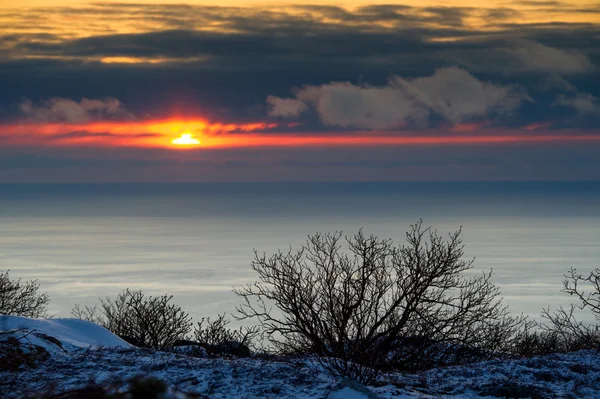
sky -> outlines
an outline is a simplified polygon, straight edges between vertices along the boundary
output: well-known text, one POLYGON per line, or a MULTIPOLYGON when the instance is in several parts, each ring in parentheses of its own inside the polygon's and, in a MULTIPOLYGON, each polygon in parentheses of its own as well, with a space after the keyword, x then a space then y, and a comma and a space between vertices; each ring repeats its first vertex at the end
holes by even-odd
POLYGON ((163 0, 86 2, 78 0, 0 0, 0 183, 103 182, 397 181, 600 180, 600 4, 596 1, 475 0, 339 1, 197 1, 179 2, 163 0))

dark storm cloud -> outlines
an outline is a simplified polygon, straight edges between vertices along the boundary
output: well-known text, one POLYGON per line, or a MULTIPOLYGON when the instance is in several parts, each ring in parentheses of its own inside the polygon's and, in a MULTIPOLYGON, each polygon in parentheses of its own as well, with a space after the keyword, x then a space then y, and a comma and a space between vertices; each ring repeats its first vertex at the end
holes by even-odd
POLYGON ((352 59, 361 57, 384 56, 395 53, 415 53, 431 51, 439 46, 425 44, 415 31, 413 37, 406 37, 400 34, 392 36, 381 33, 328 32, 312 37, 273 35, 268 32, 237 35, 219 33, 173 30, 157 32, 91 37, 56 44, 39 42, 35 43, 27 42, 17 46, 17 50, 32 54, 83 57, 96 56, 107 57, 112 56, 186 58, 193 58, 199 56, 209 56, 208 65, 215 58, 241 59, 248 64, 261 58, 272 59, 284 59, 288 57, 330 57, 352 59))

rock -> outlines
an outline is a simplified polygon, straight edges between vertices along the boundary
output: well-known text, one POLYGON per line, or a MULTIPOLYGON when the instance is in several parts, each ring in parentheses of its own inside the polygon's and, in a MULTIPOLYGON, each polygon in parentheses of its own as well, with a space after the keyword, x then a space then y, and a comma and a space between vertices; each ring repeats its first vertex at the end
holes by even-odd
POLYGON ((208 358, 208 353, 205 348, 199 345, 179 345, 172 348, 172 352, 189 356, 199 358, 208 358))
POLYGON ((252 354, 248 346, 240 342, 236 341, 225 341, 217 345, 204 345, 205 348, 210 355, 219 356, 249 357, 252 354))
POLYGON ((199 342, 185 339, 177 339, 179 340, 175 340, 172 345, 173 347, 184 346, 199 346, 203 345, 199 342))
POLYGON ((126 342, 136 347, 143 348, 147 346, 145 345, 144 344, 144 343, 137 339, 137 338, 125 335, 118 335, 119 337, 120 338, 126 342))

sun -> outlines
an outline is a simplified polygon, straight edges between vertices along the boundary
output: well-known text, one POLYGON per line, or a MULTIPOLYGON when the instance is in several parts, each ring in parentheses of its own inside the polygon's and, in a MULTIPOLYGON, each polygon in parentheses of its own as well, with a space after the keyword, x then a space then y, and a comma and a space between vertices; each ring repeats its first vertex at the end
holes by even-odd
POLYGON ((200 145, 201 141, 193 137, 194 136, 190 133, 184 133, 179 137, 172 140, 171 143, 175 145, 184 146, 191 146, 200 145))

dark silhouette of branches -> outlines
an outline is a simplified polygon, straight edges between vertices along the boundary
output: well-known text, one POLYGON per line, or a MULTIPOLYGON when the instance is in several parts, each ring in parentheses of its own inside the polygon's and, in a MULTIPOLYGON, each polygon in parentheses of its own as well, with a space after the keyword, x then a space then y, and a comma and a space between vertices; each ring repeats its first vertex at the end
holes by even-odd
POLYGON ((578 307, 572 303, 568 309, 561 308, 551 313, 549 309, 543 309, 541 316, 549 321, 550 325, 541 325, 541 329, 547 334, 553 335, 558 342, 557 346, 553 352, 560 352, 565 353, 585 349, 596 349, 600 348, 600 327, 597 325, 590 325, 577 320, 575 312, 578 307))
POLYGON ((528 357, 552 354, 555 353, 565 353, 575 350, 582 349, 581 345, 582 341, 574 338, 571 334, 562 329, 535 322, 529 322, 518 333, 510 351, 514 355, 521 357, 528 357))
POLYGON ((9 271, 4 272, 0 271, 0 314, 22 316, 35 318, 46 316, 47 306, 50 300, 46 293, 38 294, 39 285, 36 280, 22 282, 21 279, 15 280, 11 280, 9 276, 9 271))
POLYGON ((255 339, 259 333, 258 327, 241 326, 239 329, 233 329, 228 327, 230 321, 226 319, 224 313, 211 320, 210 318, 203 318, 197 325, 194 331, 194 337, 195 341, 204 347, 209 354, 218 355, 228 354, 238 356, 249 356, 255 339))
MULTIPOLYGON (((542 317, 549 321, 549 325, 541 325, 542 334, 553 337, 556 343, 551 352, 567 352, 585 349, 600 349, 600 325, 585 323, 577 320, 576 310, 582 311, 587 310, 591 311, 596 321, 600 321, 600 269, 594 269, 586 275, 580 273, 572 267, 564 276, 562 292, 569 294, 577 299, 577 303, 573 303, 566 309, 561 307, 553 312, 547 308, 542 310, 542 317)), ((539 349, 537 354, 545 354, 539 349)))
POLYGON ((406 235, 406 244, 396 248, 390 240, 365 235, 362 231, 344 240, 341 233, 312 235, 299 251, 279 252, 271 256, 256 254, 252 266, 261 281, 235 291, 244 301, 238 309, 240 319, 256 319, 273 348, 279 352, 314 356, 330 372, 367 382, 372 381, 382 370, 422 368, 440 364, 453 364, 492 356, 502 350, 513 338, 523 318, 511 318, 501 302, 498 289, 491 283, 491 273, 465 275, 472 269, 473 261, 463 260, 463 246, 459 230, 444 238, 418 221, 406 235), (348 251, 341 250, 345 243, 348 251))
POLYGON ((576 306, 580 309, 589 309, 592 313, 597 321, 600 321, 600 269, 594 269, 587 275, 579 274, 576 269, 571 268, 565 276, 564 287, 562 291, 579 299, 580 303, 576 306), (585 291, 582 285, 587 285, 589 291, 585 291))
POLYGON ((100 310, 99 310, 97 305, 91 306, 82 306, 76 303, 71 311, 71 315, 75 318, 90 321, 97 324, 105 326, 105 322, 100 314, 100 310))
POLYGON ((136 346, 153 348, 160 350, 171 348, 174 342, 184 338, 191 331, 192 325, 190 316, 177 305, 170 303, 173 295, 151 296, 146 297, 141 291, 126 290, 113 298, 101 299, 100 307, 84 307, 76 306, 72 312, 73 316, 91 321, 99 324, 136 346))

